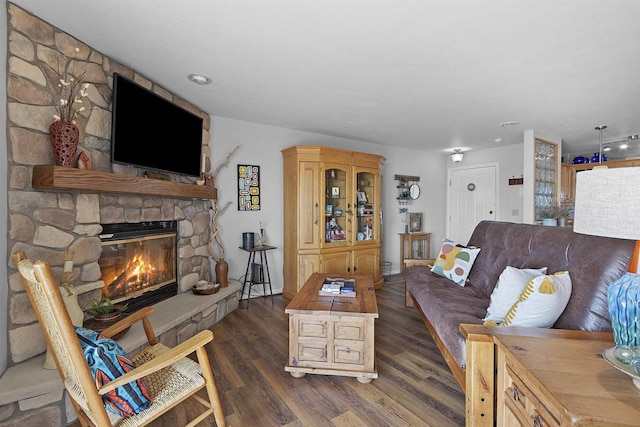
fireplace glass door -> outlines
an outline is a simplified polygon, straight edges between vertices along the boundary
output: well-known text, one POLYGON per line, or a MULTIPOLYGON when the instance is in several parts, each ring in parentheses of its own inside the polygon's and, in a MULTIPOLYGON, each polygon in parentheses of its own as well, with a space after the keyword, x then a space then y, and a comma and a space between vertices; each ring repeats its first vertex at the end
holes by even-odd
MULTIPOLYGON (((154 293, 162 293, 161 288, 168 286, 177 289, 176 280, 176 244, 177 234, 175 229, 153 228, 144 228, 139 231, 128 230, 124 233, 105 233, 102 242, 102 254, 99 260, 101 272, 101 278, 104 282, 103 296, 110 298, 114 303, 138 299, 145 294, 147 298, 154 293)), ((148 305, 162 298, 153 298, 153 301, 142 305, 148 305)))

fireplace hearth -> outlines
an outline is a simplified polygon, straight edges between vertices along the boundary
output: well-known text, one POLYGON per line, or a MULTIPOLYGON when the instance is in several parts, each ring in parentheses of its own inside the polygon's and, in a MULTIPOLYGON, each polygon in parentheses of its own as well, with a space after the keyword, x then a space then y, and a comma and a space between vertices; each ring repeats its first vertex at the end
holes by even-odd
POLYGON ((131 312, 171 297, 177 295, 177 221, 157 221, 153 222, 106 224, 102 224, 103 231, 100 236, 102 243, 102 253, 98 261, 101 271, 101 279, 105 284, 102 290, 103 298, 109 298, 116 304, 127 304, 127 312, 131 312))

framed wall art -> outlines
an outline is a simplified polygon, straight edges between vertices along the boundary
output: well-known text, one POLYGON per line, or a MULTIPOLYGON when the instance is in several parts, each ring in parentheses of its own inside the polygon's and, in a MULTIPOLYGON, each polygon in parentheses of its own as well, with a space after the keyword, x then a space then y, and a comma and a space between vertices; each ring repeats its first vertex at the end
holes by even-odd
POLYGON ((409 231, 413 233, 418 233, 422 232, 422 213, 409 213, 409 231))
POLYGON ((260 167, 255 165, 250 165, 238 164, 237 168, 238 174, 238 211, 253 211, 261 209, 260 180, 260 167))

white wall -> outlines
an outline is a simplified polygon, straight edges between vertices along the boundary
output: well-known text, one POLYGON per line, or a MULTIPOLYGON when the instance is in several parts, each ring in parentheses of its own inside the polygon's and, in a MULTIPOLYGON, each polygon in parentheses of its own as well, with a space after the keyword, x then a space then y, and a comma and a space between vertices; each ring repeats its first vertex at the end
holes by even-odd
MULTIPOLYGON (((0 67, 0 100, 5 100, 5 102, 0 102, 0 129, 4 130, 0 132, 0 152, 7 154, 0 157, 0 200, 0 235, 6 236, 8 224, 7 211, 7 188, 8 164, 7 157, 8 153, 7 148, 8 129, 6 127, 7 104, 6 87, 7 78, 5 66, 0 67)), ((0 284, 0 313, 8 313, 8 290, 7 267, 8 258, 7 249, 4 245, 0 247, 0 259, 6 260, 7 262, 0 262, 0 277, 4 278, 4 282, 0 284)), ((0 56, 3 64, 7 64, 7 31, 0 31, 0 56)), ((7 316, 0 316, 0 343, 7 343, 7 316)), ((8 356, 6 351, 0 351, 0 374, 6 369, 7 359, 8 356)), ((3 0, 3 5, 0 9, 0 22, 7 23, 7 2, 3 0)))
POLYGON ((229 278, 241 279, 246 269, 248 254, 240 249, 242 232, 258 232, 260 221, 264 224, 267 244, 279 247, 267 253, 274 292, 281 292, 283 281, 283 219, 282 215, 283 201, 283 166, 281 150, 296 145, 319 145, 383 155, 386 159, 383 168, 383 202, 384 216, 383 259, 391 261, 394 273, 399 271, 399 234, 404 229, 398 209, 396 183, 393 179, 394 174, 416 175, 421 176, 422 195, 410 207, 410 212, 424 212, 423 226, 425 231, 433 233, 432 256, 444 236, 444 212, 446 165, 447 156, 434 155, 421 152, 346 139, 213 116, 211 129, 212 169, 216 168, 237 144, 240 148, 227 167, 221 171, 217 178, 218 199, 221 207, 231 202, 230 206, 225 213, 219 216, 220 235, 225 247, 225 257, 229 265, 229 278), (259 165, 261 173, 260 184, 262 210, 253 212, 238 211, 236 199, 237 187, 237 167, 239 163, 259 165))
POLYGON ((498 205, 496 208, 496 220, 512 222, 522 222, 523 218, 523 196, 524 192, 523 185, 508 185, 508 178, 520 178, 523 174, 523 144, 516 144, 506 146, 470 151, 465 154, 462 163, 455 165, 449 160, 448 168, 477 166, 499 163, 497 182, 498 193, 496 198, 498 205), (517 213, 513 212, 517 209, 517 213))

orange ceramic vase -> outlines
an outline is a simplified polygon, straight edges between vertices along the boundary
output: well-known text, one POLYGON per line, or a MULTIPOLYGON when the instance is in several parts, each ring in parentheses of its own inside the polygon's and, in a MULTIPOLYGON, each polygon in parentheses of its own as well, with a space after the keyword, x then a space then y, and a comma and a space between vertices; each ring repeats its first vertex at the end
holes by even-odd
POLYGON ((220 259, 216 264, 215 269, 216 278, 216 282, 220 284, 221 287, 228 287, 228 263, 224 259, 220 259))

